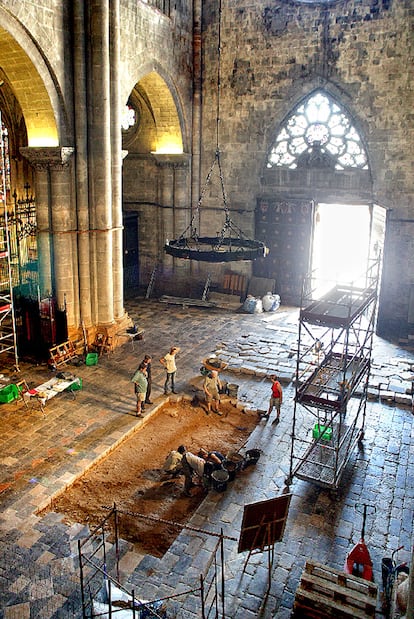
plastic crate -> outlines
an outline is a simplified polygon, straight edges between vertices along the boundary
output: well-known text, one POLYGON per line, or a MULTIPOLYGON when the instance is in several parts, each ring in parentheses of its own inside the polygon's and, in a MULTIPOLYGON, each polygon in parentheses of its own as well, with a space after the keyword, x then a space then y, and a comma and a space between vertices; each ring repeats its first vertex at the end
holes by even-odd
POLYGON ((332 428, 324 426, 325 425, 315 424, 314 428, 313 429, 313 438, 316 439, 320 439, 324 440, 329 441, 332 439, 332 428))
POLYGON ((92 366, 97 364, 98 362, 98 353, 92 352, 93 353, 88 353, 86 356, 85 362, 87 366, 92 366))
POLYGON ((67 391, 76 391, 81 390, 83 385, 82 378, 78 377, 76 378, 76 382, 69 386, 66 390, 67 391))
POLYGON ((0 389, 0 403, 8 403, 13 401, 19 397, 19 391, 18 387, 14 384, 10 384, 0 389))

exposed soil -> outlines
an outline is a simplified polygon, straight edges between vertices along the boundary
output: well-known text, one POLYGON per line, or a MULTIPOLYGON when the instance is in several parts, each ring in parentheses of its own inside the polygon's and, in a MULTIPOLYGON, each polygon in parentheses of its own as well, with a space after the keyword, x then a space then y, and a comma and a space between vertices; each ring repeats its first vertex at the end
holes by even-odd
POLYGON ((139 518, 136 513, 181 524, 186 523, 207 493, 200 485, 193 488, 191 498, 183 495, 183 476, 173 477, 163 472, 162 468, 169 452, 182 444, 196 454, 201 446, 209 450, 217 450, 226 455, 230 452, 237 451, 244 445, 257 423, 257 416, 253 413, 246 413, 234 406, 229 399, 221 402, 222 417, 212 413, 208 416, 202 403, 183 401, 164 404, 141 429, 123 443, 106 458, 89 470, 66 491, 53 501, 52 510, 65 515, 65 521, 69 523, 83 523, 93 527, 101 523, 114 503, 119 510, 129 512, 120 516, 119 529, 120 537, 135 544, 138 551, 160 557, 165 553, 179 532, 179 528, 152 520, 139 518))

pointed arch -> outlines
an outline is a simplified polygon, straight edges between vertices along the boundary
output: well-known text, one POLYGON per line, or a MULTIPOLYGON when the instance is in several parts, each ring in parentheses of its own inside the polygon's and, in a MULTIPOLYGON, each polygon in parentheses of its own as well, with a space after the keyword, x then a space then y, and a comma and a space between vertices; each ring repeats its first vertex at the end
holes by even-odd
POLYGON ((162 153, 181 153, 186 151, 188 147, 188 138, 181 101, 177 90, 172 80, 158 63, 150 62, 141 67, 136 77, 136 81, 132 90, 128 93, 126 102, 133 100, 136 95, 143 101, 154 123, 156 129, 151 150, 162 153))
POLYGON ((267 168, 282 167, 292 169, 310 167, 317 167, 341 170, 354 168, 364 170, 368 170, 368 159, 367 152, 362 139, 349 114, 329 93, 322 89, 317 89, 311 93, 297 105, 281 125, 279 132, 270 150, 267 161, 267 168))
POLYGON ((61 95, 56 85, 56 81, 37 44, 20 22, 5 10, 0 7, 0 56, 2 63, 2 70, 22 110, 25 121, 29 146, 57 146, 67 133, 67 123, 63 110, 61 95))

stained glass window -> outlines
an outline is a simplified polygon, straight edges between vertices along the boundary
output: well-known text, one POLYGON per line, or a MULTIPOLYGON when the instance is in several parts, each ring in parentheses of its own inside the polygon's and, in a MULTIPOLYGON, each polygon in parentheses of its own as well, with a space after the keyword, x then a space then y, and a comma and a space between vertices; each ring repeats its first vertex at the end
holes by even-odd
POLYGON ((122 118, 121 125, 123 130, 126 131, 135 125, 137 120, 136 115, 136 110, 129 104, 125 106, 125 107, 122 114, 122 118))
POLYGON ((297 168, 307 155, 311 156, 316 150, 320 156, 332 162, 336 170, 342 170, 350 168, 368 169, 366 150, 359 135, 346 112, 328 95, 322 91, 316 91, 296 108, 283 125, 277 137, 268 157, 267 167, 287 167, 291 169, 297 168))

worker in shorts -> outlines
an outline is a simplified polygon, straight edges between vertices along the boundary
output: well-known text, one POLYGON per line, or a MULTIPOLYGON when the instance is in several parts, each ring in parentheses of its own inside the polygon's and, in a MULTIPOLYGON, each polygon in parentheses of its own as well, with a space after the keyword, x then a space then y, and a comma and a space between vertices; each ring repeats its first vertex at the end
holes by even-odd
POLYGON ((131 379, 134 384, 134 388, 136 396, 136 417, 143 417, 142 408, 143 403, 146 395, 148 383, 146 375, 146 368, 145 364, 141 363, 131 379))
POLYGON ((268 419, 274 407, 276 410, 276 417, 272 424, 278 424, 280 420, 280 412, 281 406, 283 399, 283 391, 280 383, 278 379, 277 375, 271 375, 270 379, 272 383, 271 392, 267 414, 262 415, 262 418, 268 419))
POLYGON ((202 458, 208 463, 212 464, 212 470, 217 470, 222 468, 222 464, 226 457, 220 452, 216 450, 208 451, 201 447, 197 455, 202 458))
POLYGON ((182 474, 182 465, 181 467, 182 454, 177 450, 171 450, 167 456, 163 467, 163 471, 170 476, 175 477, 182 474))
POLYGON ((207 415, 212 411, 221 417, 222 414, 219 410, 220 397, 219 392, 221 388, 221 383, 217 371, 211 369, 205 377, 203 385, 203 389, 205 394, 207 406, 207 415))

